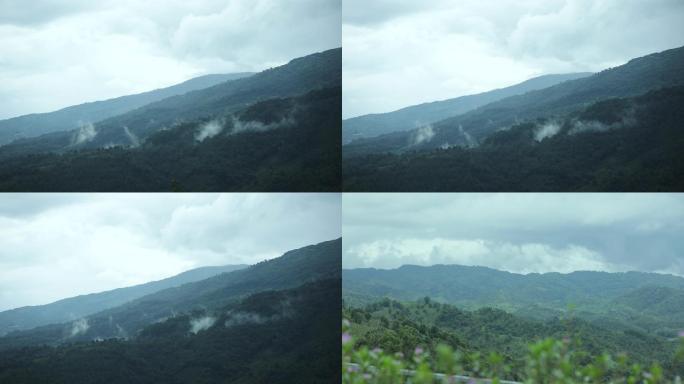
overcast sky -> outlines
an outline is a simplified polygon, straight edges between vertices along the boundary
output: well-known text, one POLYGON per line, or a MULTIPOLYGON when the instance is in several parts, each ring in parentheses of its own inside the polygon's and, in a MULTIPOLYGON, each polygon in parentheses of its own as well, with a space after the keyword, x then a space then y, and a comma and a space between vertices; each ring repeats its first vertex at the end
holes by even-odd
POLYGON ((405 264, 425 265, 452 264, 485 266, 517 273, 570 272, 578 270, 621 271, 631 270, 684 275, 684 195, 677 194, 414 194, 344 194, 343 199, 343 268, 369 267, 395 268, 405 264))
POLYGON ((684 45, 684 1, 678 0, 453 0, 416 1, 412 0, 343 0, 343 114, 345 118, 369 113, 386 112, 410 105, 476 93, 511 85, 541 74, 597 71, 625 63, 632 58, 684 45))
POLYGON ((285 63, 293 58, 341 46, 341 0, 96 0, 0 0, 0 115, 1 119, 29 113, 50 111, 75 104, 145 91, 174 84, 202 74, 257 71, 285 63))
POLYGON ((27 305, 43 304, 67 297, 138 284, 171 276, 196 267, 212 265, 249 264, 279 256, 286 251, 308 245, 341 237, 340 194, 299 194, 3 194, 0 198, 0 310, 27 305))

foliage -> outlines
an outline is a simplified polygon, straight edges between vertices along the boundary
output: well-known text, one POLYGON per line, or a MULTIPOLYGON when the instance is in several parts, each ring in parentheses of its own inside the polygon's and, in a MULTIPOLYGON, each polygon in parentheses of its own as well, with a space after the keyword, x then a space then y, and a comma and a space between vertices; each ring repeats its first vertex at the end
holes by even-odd
MULTIPOLYGON (((464 353, 447 345, 439 345, 432 353, 416 346, 413 354, 408 355, 388 353, 378 348, 370 350, 367 346, 357 347, 350 331, 349 322, 343 319, 342 336, 342 382, 346 384, 379 383, 400 383, 427 384, 447 382, 463 382, 474 383, 483 382, 500 383, 510 377, 512 367, 505 362, 502 356, 495 352, 488 355, 483 355, 476 353, 464 353)), ((624 355, 614 358, 606 353, 586 362, 585 354, 575 349, 569 339, 558 340, 549 338, 530 344, 524 358, 524 366, 521 380, 530 384, 629 383, 655 384, 660 383, 682 383, 679 377, 669 380, 665 379, 660 365, 654 364, 649 367, 629 363, 624 355)))
POLYGON ((519 317, 497 309, 483 308, 476 311, 465 311, 450 305, 439 303, 426 298, 420 301, 402 303, 387 299, 370 304, 363 308, 353 307, 344 307, 342 316, 351 320, 350 328, 356 336, 355 343, 357 347, 380 348, 389 353, 401 353, 408 356, 417 345, 433 353, 444 343, 464 353, 499 354, 503 362, 510 366, 510 377, 521 378, 525 364, 523 359, 529 343, 548 338, 562 339, 569 337, 573 339, 573 348, 584 350, 586 360, 600 356, 607 352, 614 355, 625 354, 638 364, 649 365, 657 361, 669 372, 677 369, 669 363, 675 347, 667 339, 632 331, 619 331, 587 322, 572 316, 544 321, 537 321, 519 317))

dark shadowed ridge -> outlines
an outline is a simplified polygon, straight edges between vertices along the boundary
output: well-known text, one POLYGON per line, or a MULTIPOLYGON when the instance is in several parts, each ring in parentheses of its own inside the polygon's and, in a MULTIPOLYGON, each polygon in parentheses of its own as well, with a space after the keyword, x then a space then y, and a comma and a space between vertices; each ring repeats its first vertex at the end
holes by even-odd
POLYGON ((32 114, 21 116, 0 121, 0 145, 6 144, 17 139, 34 137, 53 132, 71 130, 88 123, 96 123, 105 119, 131 111, 144 105, 177 95, 213 86, 228 81, 250 76, 254 73, 235 73, 233 74, 211 74, 191 79, 179 84, 138 94, 119 97, 101 101, 90 102, 61 109, 53 112, 32 114))
POLYGON ((144 284, 97 293, 82 295, 57 301, 50 304, 35 306, 28 306, 0 312, 0 336, 13 331, 24 330, 44 325, 64 322, 80 318, 110 308, 115 307, 144 296, 165 289, 209 278, 216 275, 241 269, 247 267, 246 265, 226 265, 228 266, 204 267, 190 270, 169 278, 144 284))
POLYGON ((344 145, 355 139, 373 137, 388 133, 413 129, 465 113, 479 107, 504 98, 552 86, 570 80, 578 79, 592 75, 592 73, 553 74, 536 77, 512 86, 473 95, 469 95, 440 101, 436 101, 407 107, 391 112, 365 115, 344 120, 342 133, 344 145))

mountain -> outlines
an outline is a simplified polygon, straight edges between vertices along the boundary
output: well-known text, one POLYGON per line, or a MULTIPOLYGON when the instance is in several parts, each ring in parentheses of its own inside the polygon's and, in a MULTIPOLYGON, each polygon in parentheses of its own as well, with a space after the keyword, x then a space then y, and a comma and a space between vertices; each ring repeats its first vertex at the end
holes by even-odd
POLYGON ((366 115, 343 120, 342 127, 342 141, 344 145, 355 139, 373 137, 393 132, 410 130, 446 119, 472 110, 495 101, 511 96, 522 94, 535 90, 546 88, 563 82, 589 76, 592 73, 573 73, 571 74, 555 74, 536 77, 515 85, 482 93, 416 105, 403 108, 392 112, 366 115))
POLYGON ((341 124, 341 48, 293 60, 288 64, 248 77, 167 99, 78 130, 53 133, 34 138, 19 140, 0 148, 0 190, 9 191, 288 191, 340 191, 341 174, 340 128, 341 124))
POLYGON ((133 95, 125 96, 102 101, 91 102, 65 108, 54 112, 25 115, 0 121, 0 145, 6 144, 17 139, 33 137, 52 132, 72 130, 88 123, 96 123, 102 120, 134 110, 143 106, 166 98, 209 87, 229 81, 250 76, 254 73, 236 73, 232 74, 214 74, 197 77, 173 86, 133 95))
MULTIPOLYGON (((343 293, 346 301, 352 304, 363 304, 385 297, 402 301, 415 301, 427 296, 437 301, 454 304, 466 308, 496 307, 528 318, 545 319, 563 316, 570 306, 574 307, 575 314, 584 319, 604 324, 610 322, 612 327, 669 335, 675 334, 680 327, 684 328, 684 317, 674 321, 679 310, 664 304, 658 307, 664 312, 638 313, 640 309, 628 304, 627 298, 637 295, 643 297, 639 290, 654 286, 676 290, 684 290, 684 277, 651 273, 631 272, 622 273, 588 272, 529 274, 525 275, 506 272, 483 267, 472 267, 453 265, 438 265, 427 267, 406 265, 393 270, 363 269, 343 270, 343 293)), ((678 295, 673 295, 663 303, 678 303, 678 295)))
POLYGON ((0 351, 0 383, 51 383, 116 384, 137 383, 141 384, 228 383, 245 384, 274 383, 311 384, 336 382, 339 378, 339 340, 340 288, 339 279, 323 279, 286 290, 267 291, 250 295, 234 304, 223 307, 210 315, 204 312, 183 314, 149 326, 135 339, 112 339, 68 344, 57 347, 40 346, 0 351))
MULTIPOLYGON (((207 120, 187 123, 153 134, 137 148, 116 147, 107 149, 83 150, 59 154, 51 153, 24 155, 13 152, 20 142, 0 148, 0 190, 8 191, 221 191, 280 192, 313 191, 339 191, 341 187, 340 121, 341 87, 313 91, 302 96, 258 102, 226 120, 207 120), (198 141, 198 136, 210 128, 218 129, 213 136, 198 141)), ((50 146, 50 141, 41 142, 37 137, 29 145, 50 146)))
POLYGON ((187 271, 172 277, 161 280, 129 287, 63 299, 50 304, 35 306, 28 306, 0 312, 0 337, 12 331, 24 330, 44 325, 71 321, 111 308, 119 306, 125 303, 158 291, 205 279, 217 275, 245 268, 245 265, 229 265, 213 267, 203 267, 187 271))
POLYGON ((258 102, 270 99, 299 96, 318 89, 341 86, 341 49, 338 48, 294 59, 282 66, 263 71, 251 76, 200 90, 168 98, 145 106, 134 111, 105 120, 94 126, 96 134, 92 139, 75 146, 88 148, 118 145, 132 145, 131 134, 142 140, 159 129, 171 127, 181 122, 186 122, 209 118, 222 117, 238 111, 258 102))
POLYGON ((666 319, 670 324, 670 326, 674 328, 681 324, 684 317, 684 290, 672 288, 665 286, 645 286, 629 292, 617 298, 613 301, 614 305, 621 307, 625 307, 632 311, 636 317, 641 316, 647 316, 666 319))
POLYGON ((261 262, 252 266, 154 293, 115 308, 68 323, 15 332, 0 338, 0 382, 25 383, 185 383, 189 382, 204 383, 331 383, 339 378, 339 317, 341 310, 341 238, 290 251, 277 258, 261 262))
POLYGON ((602 71, 591 76, 564 82, 550 87, 503 99, 486 105, 461 115, 410 131, 393 133, 373 138, 358 140, 345 146, 345 156, 349 156, 390 151, 395 152, 430 150, 443 147, 458 146, 470 147, 476 146, 491 134, 514 125, 539 118, 560 117, 599 101, 614 98, 632 97, 665 87, 684 85, 684 46, 634 59, 623 65, 602 71))
POLYGON ((13 332, 0 339, 0 349, 18 346, 47 344, 56 345, 65 342, 88 341, 101 338, 130 337, 137 335, 146 327, 152 324, 163 321, 180 313, 188 313, 194 310, 210 310, 232 304, 249 295, 264 291, 290 289, 315 280, 339 278, 341 247, 341 238, 287 252, 280 257, 245 268, 149 294, 119 306, 90 315, 69 323, 48 325, 30 330, 13 332), (84 331, 74 333, 80 326, 84 331))
POLYGON ((474 148, 450 147, 438 150, 396 154, 383 154, 360 156, 345 156, 343 164, 344 189, 348 191, 539 191, 680 191, 684 189, 684 180, 680 177, 684 172, 684 131, 680 128, 684 117, 684 85, 651 91, 638 97, 606 99, 560 117, 542 118, 518 124, 490 135, 474 148))

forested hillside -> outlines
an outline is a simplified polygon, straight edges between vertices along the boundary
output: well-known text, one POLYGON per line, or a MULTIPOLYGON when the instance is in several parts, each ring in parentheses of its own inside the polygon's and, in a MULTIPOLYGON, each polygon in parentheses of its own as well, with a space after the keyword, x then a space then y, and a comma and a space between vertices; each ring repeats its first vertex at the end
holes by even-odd
POLYGON ((510 366, 511 370, 505 378, 523 381, 528 344, 551 338, 571 340, 573 347, 585 353, 584 362, 592 361, 606 352, 614 356, 623 354, 632 362, 648 368, 655 362, 664 368, 670 378, 684 367, 674 361, 678 342, 664 338, 633 331, 623 331, 589 323, 570 314, 565 317, 539 321, 525 319, 497 309, 485 308, 474 311, 465 311, 451 305, 438 303, 426 297, 419 301, 403 303, 386 299, 361 307, 345 306, 342 317, 350 321, 349 331, 355 338, 354 348, 380 348, 387 354, 401 353, 405 356, 411 356, 417 347, 424 349, 429 359, 433 359, 440 345, 446 345, 465 354, 477 354, 488 356, 493 353, 500 355, 502 364, 510 366))
POLYGON ((185 383, 189 382, 208 383, 313 383, 330 382, 339 376, 339 361, 340 265, 341 239, 286 252, 283 256, 243 269, 151 294, 124 305, 64 324, 58 324, 10 334, 0 339, 0 382, 25 383, 185 383))
POLYGON ((220 120, 211 119, 181 124, 173 128, 154 133, 137 147, 120 147, 27 155, 21 153, 57 150, 70 139, 48 138, 39 138, 0 148, 0 190, 11 191, 314 191, 335 191, 340 189, 340 117, 341 87, 313 91, 301 97, 268 100, 252 105, 231 118, 220 120), (208 132, 207 136, 201 137, 202 132, 208 132))
POLYGON ((56 132, 32 138, 18 140, 0 148, 0 190, 9 191, 321 191, 339 191, 341 187, 340 163, 341 89, 341 49, 334 49, 292 60, 287 64, 246 77, 165 99, 94 124, 87 124, 75 130, 56 132))
POLYGON ((684 130, 680 129, 684 117, 684 87, 673 87, 650 92, 638 97, 603 100, 561 118, 549 117, 518 124, 490 135, 478 146, 470 148, 447 145, 440 149, 399 154, 392 153, 357 156, 350 155, 346 150, 343 165, 344 189, 348 191, 679 191, 684 189, 683 179, 679 176, 684 173, 684 130))
POLYGON ((429 267, 407 266, 392 270, 364 269, 343 270, 344 297, 349 304, 364 305, 385 297, 403 301, 415 301, 427 296, 436 301, 453 304, 470 310, 486 307, 495 307, 524 318, 546 320, 567 316, 571 312, 577 317, 598 325, 614 329, 631 330, 671 338, 684 328, 684 319, 678 305, 684 290, 684 279, 678 276, 636 272, 620 273, 594 272, 575 272, 568 274, 551 273, 522 275, 481 267, 472 267, 452 265, 437 265, 429 267))

